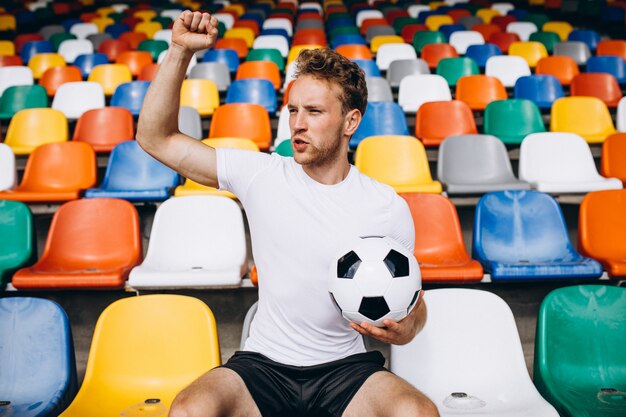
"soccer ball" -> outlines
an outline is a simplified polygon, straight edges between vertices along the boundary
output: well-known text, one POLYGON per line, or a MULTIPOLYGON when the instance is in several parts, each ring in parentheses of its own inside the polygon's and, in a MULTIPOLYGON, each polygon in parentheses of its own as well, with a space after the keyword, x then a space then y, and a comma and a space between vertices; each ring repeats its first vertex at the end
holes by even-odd
POLYGON ((367 322, 379 327, 383 327, 383 320, 387 319, 398 321, 407 316, 415 306, 421 287, 421 276, 416 258, 403 245, 388 237, 373 236, 356 239, 341 249, 330 268, 329 281, 329 293, 345 319, 358 323, 367 322))

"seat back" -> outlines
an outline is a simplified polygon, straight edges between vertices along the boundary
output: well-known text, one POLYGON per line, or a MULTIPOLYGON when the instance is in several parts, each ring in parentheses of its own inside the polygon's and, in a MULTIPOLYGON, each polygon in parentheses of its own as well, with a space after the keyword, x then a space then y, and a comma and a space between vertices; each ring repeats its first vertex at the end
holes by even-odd
POLYGON ((497 100, 502 100, 507 99, 507 93, 502 83, 498 78, 486 75, 472 75, 461 77, 457 82, 455 99, 465 102, 473 110, 484 110, 489 102, 497 100))
POLYGON ((281 78, 279 68, 275 63, 268 61, 248 61, 239 65, 236 75, 236 80, 251 79, 264 79, 270 81, 274 87, 275 91, 279 89, 281 85, 281 78))
POLYGON ((261 105, 248 103, 233 103, 219 106, 214 112, 211 123, 209 133, 209 138, 230 137, 234 137, 247 138, 252 140, 258 145, 260 149, 268 149, 271 143, 272 137, 272 133, 269 115, 266 109, 261 105))
POLYGON ((601 39, 600 34, 594 30, 573 29, 568 35, 567 40, 572 41, 580 41, 585 42, 593 54, 596 50, 597 46, 601 39))
MULTIPOLYGON (((262 61, 273 62, 277 67, 280 72, 284 72, 285 68, 285 60, 278 49, 272 48, 264 48, 260 49, 254 49, 250 50, 246 58, 246 61, 262 61)), ((280 81, 280 73, 279 75, 279 83, 280 81)))
POLYGON ((483 37, 479 32, 472 30, 467 30, 465 31, 458 31, 454 32, 450 35, 449 42, 456 50, 460 55, 464 55, 468 47, 472 45, 478 45, 486 43, 483 37))
POLYGON ((596 52, 597 56, 619 56, 626 60, 626 40, 610 39, 612 40, 602 40, 598 43, 596 52))
POLYGON ((608 73, 614 77, 615 77, 618 83, 622 84, 626 83, 626 60, 619 56, 593 56, 588 59, 586 65, 586 71, 589 73, 608 73))
POLYGON ((426 146, 435 146, 440 144, 446 137, 454 135, 470 134, 474 134, 478 133, 472 111, 466 103, 458 100, 452 100, 450 101, 436 101, 424 103, 419 109, 416 115, 415 128, 415 136, 419 138, 426 146))
MULTIPOLYGON (((422 59, 399 59, 391 62, 387 71, 386 78, 391 87, 399 87, 402 79, 407 76, 412 75, 429 74, 430 70, 427 63, 422 59)), ((432 44, 436 46, 441 44, 432 44)))
POLYGON ((181 106, 179 110, 178 125, 179 129, 182 133, 199 140, 203 138, 203 133, 202 122, 201 117, 199 113, 195 108, 186 106, 181 106))
POLYGON ((32 213, 26 204, 15 201, 0 200, 0 288, 10 281, 11 274, 20 268, 32 263, 36 260, 37 253, 36 246, 36 238, 34 228, 34 221, 32 213))
POLYGON ((606 177, 612 177, 619 178, 622 182, 626 184, 626 133, 617 133, 607 137, 602 146, 601 161, 601 174, 606 177))
POLYGON ((30 85, 34 84, 33 77, 34 79, 32 70, 28 67, 24 66, 5 66, 0 68, 0 97, 8 87, 20 85, 30 85))
POLYGON ((99 83, 103 88, 105 95, 110 96, 114 93, 115 89, 121 84, 132 81, 132 75, 130 70, 127 65, 121 64, 105 64, 94 67, 87 80, 99 83))
POLYGON ((226 92, 231 83, 231 79, 229 70, 227 65, 221 62, 202 62, 192 67, 188 79, 203 79, 210 80, 214 82, 219 92, 226 92))
POLYGON ((553 55, 558 56, 566 56, 571 57, 575 61, 577 65, 585 65, 587 61, 591 56, 591 53, 588 47, 585 43, 578 41, 564 41, 554 45, 553 55))
POLYGON ((566 132, 575 133, 581 136, 589 143, 602 143, 606 137, 616 132, 613 123, 612 118, 606 105, 603 101, 595 97, 577 96, 579 97, 564 97, 555 101, 551 109, 550 126, 550 131, 555 132, 566 132))
POLYGON ((59 86, 52 102, 51 108, 62 112, 67 119, 78 119, 87 111, 94 109, 105 108, 105 96, 103 88, 99 83, 86 81, 80 81, 78 82, 68 82, 59 86))
POLYGON ((213 49, 206 51, 202 59, 202 62, 220 62, 226 65, 229 69, 230 73, 235 73, 239 65, 239 57, 236 50, 225 48, 223 49, 213 49))
POLYGON ((72 64, 79 55, 86 54, 92 54, 94 51, 93 44, 89 41, 85 39, 70 39, 62 41, 58 49, 58 54, 62 56, 68 64, 72 64))
POLYGON ((137 50, 132 50, 128 51, 122 52, 116 57, 115 64, 122 64, 127 66, 132 76, 137 77, 141 73, 141 69, 145 66, 153 63, 153 59, 150 52, 137 50))
POLYGON ((147 39, 143 41, 138 45, 138 51, 144 51, 149 52, 151 56, 153 61, 156 62, 161 52, 162 52, 168 49, 169 45, 167 41, 163 40, 147 39))
POLYGON ((230 85, 226 95, 226 104, 241 103, 257 104, 262 106, 266 109, 268 113, 272 113, 276 112, 277 104, 277 99, 275 89, 273 85, 269 80, 256 78, 234 80, 230 85))
POLYGON ((485 76, 492 76, 498 78, 502 83, 504 87, 514 87, 516 81, 521 77, 531 75, 531 70, 526 60, 520 56, 506 55, 499 56, 494 56, 488 59, 486 63, 485 72, 485 76))
POLYGON ((588 193, 584 198, 580 207, 578 229, 578 243, 580 252, 603 263, 607 270, 605 261, 610 260, 622 261, 626 256, 626 219, 623 213, 626 208, 626 190, 605 190, 588 193))
POLYGON ((37 108, 35 109, 26 109, 18 111, 13 117, 9 125, 5 139, 5 143, 11 147, 16 155, 21 155, 30 154, 37 146, 48 143, 55 143, 67 141, 68 137, 68 124, 67 119, 63 113, 57 110, 46 108, 37 108))
POLYGON ((400 83, 398 94, 398 103, 404 112, 417 112, 424 103, 436 101, 448 101, 452 99, 450 89, 446 80, 443 76, 436 74, 422 74, 418 75, 412 75, 404 77, 400 83))
POLYGON ((528 40, 535 42, 539 42, 543 44, 545 48, 547 53, 552 54, 553 50, 555 44, 561 41, 559 35, 554 32, 537 31, 531 34, 528 40))
POLYGON ((622 92, 616 78, 612 74, 599 72, 600 73, 582 73, 573 78, 570 89, 571 96, 589 96, 598 98, 604 102, 609 107, 616 107, 622 97, 622 92))
POLYGON ((393 102, 393 95, 391 87, 386 79, 381 77, 366 77, 366 82, 368 94, 368 101, 375 102, 393 102))
POLYGON ((16 165, 15 156, 11 148, 7 144, 0 143, 0 191, 8 190, 12 188, 16 185, 17 177, 16 165))
POLYGON ((538 61, 543 58, 548 56, 548 52, 544 45, 540 42, 534 41, 527 41, 525 42, 513 42, 509 47, 509 55, 522 57, 526 61, 530 68, 536 67, 538 61))
POLYGON ((420 58, 426 62, 429 68, 435 69, 440 61, 445 58, 454 58, 460 56, 456 50, 452 45, 445 43, 431 43, 423 46, 421 51, 420 58))
POLYGON ((54 53, 39 53, 32 56, 28 63, 28 67, 31 69, 32 73, 34 79, 40 79, 44 72, 48 69, 54 67, 62 67, 66 66, 65 60, 60 54, 54 53))
POLYGON ((64 67, 53 67, 46 70, 42 75, 39 81, 39 85, 45 88, 48 96, 54 96, 59 86, 67 82, 74 82, 83 81, 83 78, 79 68, 74 66, 68 66, 64 67))
POLYGON ((421 53, 424 46, 428 44, 435 43, 446 43, 445 37, 442 32, 434 31, 421 31, 415 33, 413 39, 413 45, 417 52, 417 53, 421 53))
POLYGON ((444 77, 450 87, 455 87, 459 78, 463 76, 480 74, 479 68, 475 61, 470 58, 464 57, 458 57, 456 58, 444 58, 440 60, 436 68, 436 73, 444 77))
POLYGON ((560 98, 565 96, 562 86, 558 79, 551 75, 531 75, 520 77, 516 82, 514 88, 514 97, 517 99, 524 99, 532 101, 540 109, 550 109, 555 101, 560 98))
POLYGON ((367 104, 366 111, 356 131, 350 140, 350 147, 355 148, 365 138, 370 136, 389 135, 408 135, 408 128, 405 116, 401 107, 394 102, 371 102, 367 104))
POLYGON ((121 142, 134 139, 134 124, 132 115, 128 109, 121 107, 108 106, 103 108, 86 111, 77 121, 74 131, 73 141, 77 141, 89 143, 93 147, 96 152, 110 152, 114 146, 121 142))
POLYGON ((0 119, 10 119, 20 110, 31 108, 46 108, 48 103, 48 99, 46 91, 41 85, 21 85, 19 86, 13 86, 6 89, 0 98, 0 119))
POLYGON ((110 39, 102 42, 98 48, 97 51, 105 54, 108 58, 110 62, 114 62, 121 53, 127 51, 131 50, 131 46, 127 41, 119 39, 110 39))
POLYGON ((509 99, 493 101, 486 106, 484 117, 484 134, 493 135, 499 138, 506 144, 515 145, 519 145, 527 135, 546 131, 539 108, 532 101, 524 99, 509 99))
POLYGON ((151 83, 147 81, 132 81, 130 82, 120 84, 115 90, 111 99, 110 105, 113 106, 122 107, 128 109, 134 116, 138 116, 140 111, 146 94, 151 83))
POLYGON ((568 22, 562 21, 551 21, 545 23, 542 28, 542 30, 550 32, 554 32, 558 34, 562 41, 566 41, 569 35, 573 29, 572 25, 568 22))
POLYGON ((95 66, 109 63, 108 57, 102 53, 93 53, 91 54, 84 54, 78 55, 74 61, 74 66, 80 68, 83 77, 88 77, 90 73, 95 66))
POLYGON ((569 86, 574 77, 579 74, 579 70, 578 65, 574 59, 568 56, 549 56, 539 60, 535 69, 535 73, 538 75, 551 75, 557 78, 563 86, 569 86))
POLYGON ((417 55, 414 48, 411 45, 407 44, 403 43, 386 43, 380 46, 376 55, 376 63, 380 70, 387 70, 392 61, 399 59, 417 59, 417 55))

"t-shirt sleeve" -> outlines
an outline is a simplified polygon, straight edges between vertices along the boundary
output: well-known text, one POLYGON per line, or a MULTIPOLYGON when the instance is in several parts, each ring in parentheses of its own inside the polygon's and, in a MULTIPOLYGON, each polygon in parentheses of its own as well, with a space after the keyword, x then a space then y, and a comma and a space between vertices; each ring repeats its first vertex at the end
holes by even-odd
POLYGON ((270 155, 264 153, 245 150, 222 148, 216 148, 217 162, 217 172, 219 189, 230 191, 237 196, 240 201, 244 202, 248 190, 256 175, 271 164, 272 159, 270 155))
POLYGON ((393 200, 390 213, 391 215, 391 236, 402 244, 413 253, 415 245, 415 235, 414 222, 408 205, 402 197, 396 195, 393 200))

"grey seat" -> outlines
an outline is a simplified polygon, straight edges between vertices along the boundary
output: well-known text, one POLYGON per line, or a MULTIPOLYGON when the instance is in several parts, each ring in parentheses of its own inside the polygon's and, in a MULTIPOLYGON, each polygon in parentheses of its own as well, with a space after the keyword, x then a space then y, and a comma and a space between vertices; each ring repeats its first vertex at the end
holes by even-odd
POLYGON ((179 130, 183 133, 189 136, 199 140, 203 139, 203 134, 201 116, 195 108, 186 106, 181 106, 179 110, 179 119, 178 117, 179 130))
POLYGON ((305 29, 320 29, 324 30, 324 24, 322 21, 313 19, 306 19, 302 20, 298 20, 297 24, 296 25, 296 33, 298 30, 305 29))
POLYGON ((243 351, 245 346, 246 341, 249 336, 251 323, 258 309, 258 301, 256 301, 249 309, 246 314, 243 325, 242 330, 240 345, 240 349, 239 350, 243 351))
POLYGON ((372 26, 367 29, 366 36, 366 40, 367 44, 371 44, 374 37, 379 36, 389 36, 396 35, 395 29, 391 26, 372 26))
POLYGON ((417 58, 419 59, 407 59, 395 60, 390 63, 386 75, 387 80, 392 88, 398 88, 403 77, 409 75, 430 74, 430 70, 425 60, 417 58))
POLYGON ((94 49, 94 51, 97 51, 101 43, 105 41, 105 40, 112 39, 112 38, 111 34, 107 33, 99 33, 95 34, 92 34, 88 35, 86 39, 90 41, 93 45, 94 49))
POLYGON ((590 57, 591 53, 587 44, 581 41, 568 41, 564 42, 560 42, 555 44, 553 50, 553 55, 568 56, 574 59, 579 66, 585 65, 587 61, 590 57))
POLYGON ((459 18, 458 23, 464 26, 469 30, 475 25, 484 23, 482 19, 479 17, 472 15, 470 16, 463 16, 459 18))
POLYGON ((446 185, 447 194, 478 194, 502 190, 527 190, 531 188, 530 184, 517 179, 513 173, 510 161, 504 143, 494 135, 461 135, 448 137, 440 144, 437 169, 438 179, 446 185))
POLYGON ((390 86, 386 79, 379 77, 367 77, 366 81, 368 93, 368 102, 393 102, 393 94, 390 86))
POLYGON ((230 73, 227 65, 221 62, 206 62, 204 63, 198 63, 192 67, 188 78, 193 79, 206 79, 211 80, 216 84, 218 91, 223 92, 227 91, 231 81, 230 73))
POLYGON ((61 25, 46 25, 39 30, 40 35, 42 36, 44 40, 50 40, 50 39, 54 34, 59 33, 66 33, 65 28, 61 25))

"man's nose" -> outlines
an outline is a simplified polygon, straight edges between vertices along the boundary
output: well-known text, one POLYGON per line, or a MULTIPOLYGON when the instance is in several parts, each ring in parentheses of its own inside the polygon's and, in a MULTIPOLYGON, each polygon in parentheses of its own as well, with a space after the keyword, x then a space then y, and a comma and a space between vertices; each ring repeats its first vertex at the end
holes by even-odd
POLYGON ((303 112, 298 112, 292 116, 293 118, 293 127, 294 131, 298 131, 306 129, 306 118, 303 112))

